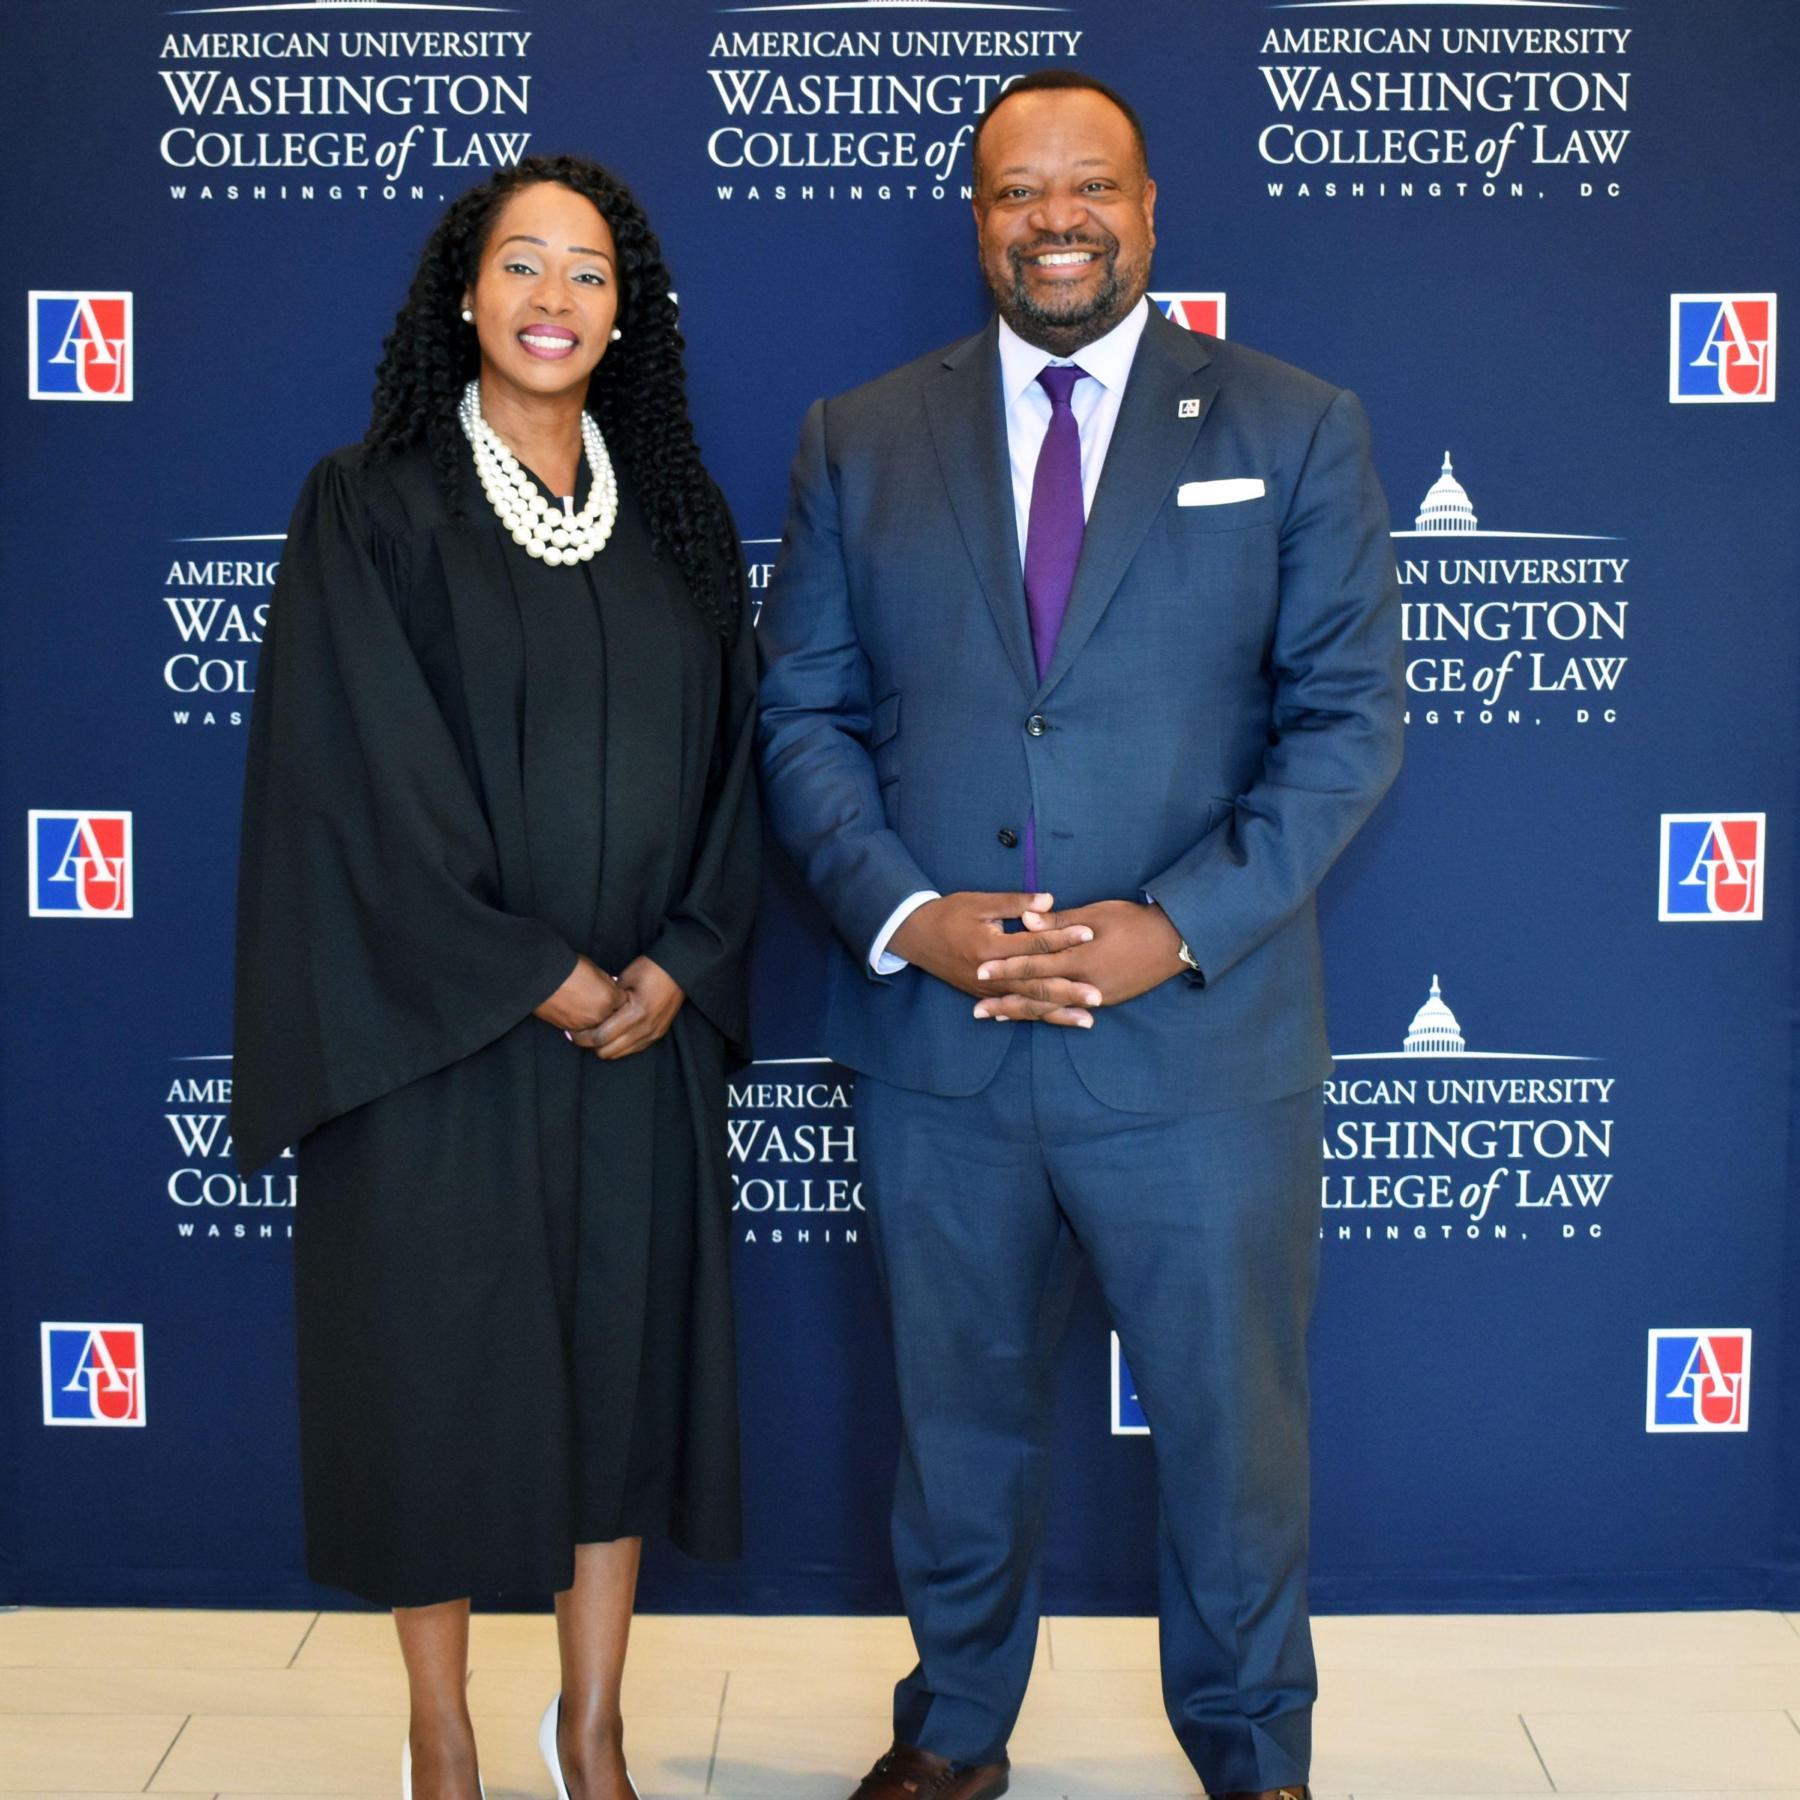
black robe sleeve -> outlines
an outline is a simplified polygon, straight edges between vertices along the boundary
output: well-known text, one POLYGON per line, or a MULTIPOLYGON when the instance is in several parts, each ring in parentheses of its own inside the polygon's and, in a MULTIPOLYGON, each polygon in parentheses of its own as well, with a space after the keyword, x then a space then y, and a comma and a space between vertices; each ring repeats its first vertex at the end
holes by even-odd
POLYGON ((369 498, 381 477, 346 451, 315 468, 296 507, 260 656, 249 738, 238 890, 232 1129, 237 1166, 252 1171, 326 1121, 468 1056, 522 1021, 568 977, 577 953, 547 924, 501 910, 496 850, 478 799, 400 621, 408 547, 404 532, 379 520, 369 498))
POLYGON ((725 661, 718 726, 700 831, 687 888, 646 954, 684 990, 687 1003, 697 1008, 725 1038, 734 1064, 746 1063, 751 1055, 747 964, 749 939, 759 900, 762 840, 760 804, 754 764, 757 668, 750 597, 740 560, 737 572, 739 620, 734 641, 722 651, 725 661))

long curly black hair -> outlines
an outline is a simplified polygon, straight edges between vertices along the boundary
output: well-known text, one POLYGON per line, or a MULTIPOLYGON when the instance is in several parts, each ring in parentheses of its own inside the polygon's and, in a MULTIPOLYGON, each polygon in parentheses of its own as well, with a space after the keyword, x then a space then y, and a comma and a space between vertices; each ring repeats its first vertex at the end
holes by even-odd
POLYGON ((470 452, 456 416, 461 393, 480 368, 476 333, 461 320, 462 295, 475 279, 491 231, 509 196, 542 181, 557 183, 588 199, 608 223, 618 253, 621 295, 615 324, 624 332, 593 372, 586 402, 646 514, 655 552, 672 556, 700 613, 728 639, 737 629, 737 548, 724 504, 702 464, 688 411, 681 336, 667 266, 642 207, 622 182, 589 158, 565 155, 531 157, 499 171, 452 203, 429 239, 378 366, 366 445, 377 458, 390 457, 421 441, 427 445, 447 504, 456 511, 470 452))

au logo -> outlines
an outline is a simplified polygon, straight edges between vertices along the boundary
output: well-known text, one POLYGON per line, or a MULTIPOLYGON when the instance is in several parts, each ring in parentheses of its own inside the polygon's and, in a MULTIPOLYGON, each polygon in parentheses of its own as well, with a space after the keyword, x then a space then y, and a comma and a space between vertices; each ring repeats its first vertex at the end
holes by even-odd
POLYGON ((1111 1362, 1111 1431, 1113 1435, 1149 1435, 1150 1426, 1139 1396, 1135 1380, 1124 1357, 1119 1336, 1116 1331, 1111 1334, 1110 1352, 1111 1362))
POLYGON ((1646 1422, 1648 1432, 1747 1432, 1749 1428, 1749 1399, 1751 1332, 1747 1329, 1652 1329, 1650 1333, 1646 1422))
POLYGON ((139 1324, 102 1324, 46 1322, 41 1325, 41 1344, 44 1424, 52 1426, 142 1427, 145 1423, 143 1375, 143 1327, 139 1324))
POLYGON ((1226 334, 1226 294, 1222 291, 1167 291, 1150 293, 1148 297, 1171 322, 1185 329, 1223 338, 1226 334))
POLYGON ((132 816, 130 812, 88 812, 33 810, 29 814, 29 912, 32 917, 102 918, 125 919, 133 915, 132 816))
POLYGON ((1761 814, 1663 814, 1659 890, 1659 920, 1663 922, 1714 921, 1759 921, 1763 915, 1763 888, 1765 815, 1761 814))
POLYGON ((1757 293, 1675 294, 1671 296, 1670 353, 1670 399, 1672 403, 1744 403, 1773 402, 1776 396, 1777 296, 1772 292, 1757 293))
POLYGON ((129 292, 70 291, 31 291, 28 296, 30 340, 29 395, 30 399, 80 401, 131 401, 133 394, 132 296, 129 292))

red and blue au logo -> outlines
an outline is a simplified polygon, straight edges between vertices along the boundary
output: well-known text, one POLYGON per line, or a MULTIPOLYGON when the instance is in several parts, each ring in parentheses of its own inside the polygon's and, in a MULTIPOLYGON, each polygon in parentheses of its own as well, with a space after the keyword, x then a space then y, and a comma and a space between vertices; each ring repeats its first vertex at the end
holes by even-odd
POLYGON ((1119 1334, 1115 1331, 1111 1335, 1111 1430, 1114 1435, 1148 1435, 1151 1428, 1137 1390, 1136 1382, 1123 1355, 1119 1334))
POLYGON ((146 1423, 143 1368, 143 1327, 138 1324, 86 1324, 47 1322, 41 1326, 44 1421, 45 1425, 88 1426, 142 1426, 146 1423))
POLYGON ((1663 921, 1757 921, 1763 917, 1764 813, 1739 814, 1663 814, 1658 918, 1663 921))
POLYGON ((130 918, 133 910, 132 815, 128 812, 81 812, 32 810, 29 815, 30 917, 130 918))
POLYGON ((1775 399, 1777 327, 1776 295, 1772 293, 1676 294, 1671 296, 1670 359, 1670 401, 1677 403, 1736 403, 1771 402, 1775 399))
POLYGON ((1646 1429, 1651 1432, 1746 1432, 1749 1427, 1749 1388, 1752 1333, 1749 1329, 1652 1329, 1649 1333, 1649 1354, 1646 1429))
POLYGON ((1185 291, 1181 292, 1153 292, 1148 296, 1171 322, 1182 328, 1221 338, 1225 336, 1226 294, 1220 291, 1185 291))
POLYGON ((133 381, 132 297, 129 292, 64 292, 32 291, 28 296, 30 331, 30 394, 31 399, 87 401, 131 401, 133 381))

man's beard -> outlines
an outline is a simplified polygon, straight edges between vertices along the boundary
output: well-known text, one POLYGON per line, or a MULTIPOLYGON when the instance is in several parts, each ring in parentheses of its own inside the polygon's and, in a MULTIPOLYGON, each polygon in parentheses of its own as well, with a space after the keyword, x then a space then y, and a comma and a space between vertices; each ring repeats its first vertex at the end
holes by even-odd
POLYGON ((1097 233, 1094 237, 1039 242, 1026 250, 1010 249, 1006 254, 1012 277, 1010 286, 994 285, 994 299, 1003 318, 1026 341, 1053 354, 1068 355, 1101 337, 1125 315, 1137 298, 1139 285, 1128 268, 1123 278, 1118 267, 1119 241, 1108 233, 1097 233), (1027 258, 1050 250, 1096 250, 1104 260, 1103 278, 1090 297, 1063 307, 1044 306, 1029 290, 1024 266, 1027 258))

